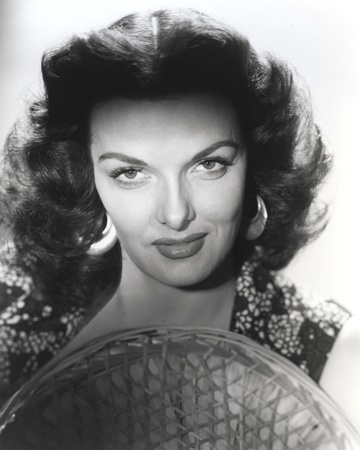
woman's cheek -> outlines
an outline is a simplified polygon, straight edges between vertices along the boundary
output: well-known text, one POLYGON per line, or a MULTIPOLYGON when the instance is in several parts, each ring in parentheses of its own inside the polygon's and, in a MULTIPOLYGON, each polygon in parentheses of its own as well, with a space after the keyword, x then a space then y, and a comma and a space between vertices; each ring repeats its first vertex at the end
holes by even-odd
POLYGON ((126 239, 128 236, 140 240, 144 233, 149 226, 151 214, 151 201, 147 197, 131 195, 126 195, 126 193, 122 193, 113 199, 110 203, 107 211, 111 218, 120 238, 122 237, 126 239))
POLYGON ((144 217, 146 213, 144 201, 140 198, 134 199, 130 192, 121 190, 114 180, 95 171, 95 183, 97 191, 105 209, 114 225, 119 237, 125 238, 144 222, 144 217))
POLYGON ((239 221, 240 223, 242 210, 243 198, 244 184, 240 177, 240 179, 235 180, 231 183, 225 181, 223 185, 218 184, 217 186, 213 185, 214 189, 208 190, 205 196, 199 200, 198 204, 203 206, 203 213, 206 214, 207 218, 215 223, 221 223, 225 224, 230 222, 239 221))

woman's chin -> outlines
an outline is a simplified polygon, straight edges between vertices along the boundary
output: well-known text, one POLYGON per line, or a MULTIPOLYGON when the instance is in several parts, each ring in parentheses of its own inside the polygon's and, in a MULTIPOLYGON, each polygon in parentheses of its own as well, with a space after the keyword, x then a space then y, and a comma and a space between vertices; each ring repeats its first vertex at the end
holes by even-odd
POLYGON ((192 266, 194 265, 186 266, 176 265, 172 267, 172 265, 164 265, 166 264, 154 267, 150 271, 146 271, 149 277, 165 285, 180 288, 194 288, 202 283, 209 278, 213 271, 211 267, 199 266, 200 265, 192 266))
POLYGON ((204 282, 209 276, 208 274, 200 273, 179 273, 174 274, 170 275, 166 274, 160 274, 156 277, 152 277, 161 283, 165 285, 170 286, 177 288, 181 288, 188 289, 195 288, 204 282))
POLYGON ((224 262, 218 265, 213 265, 209 264, 202 264, 192 265, 189 267, 181 267, 179 266, 174 268, 166 266, 156 272, 148 273, 148 276, 165 285, 186 290, 211 289, 216 288, 220 283, 221 285, 232 272, 228 267, 224 268, 224 262))

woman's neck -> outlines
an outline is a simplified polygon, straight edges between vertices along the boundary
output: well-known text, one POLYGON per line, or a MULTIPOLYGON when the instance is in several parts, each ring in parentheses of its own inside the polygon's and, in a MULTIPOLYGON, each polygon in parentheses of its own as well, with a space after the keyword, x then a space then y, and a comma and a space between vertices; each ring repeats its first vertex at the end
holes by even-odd
POLYGON ((116 302, 118 314, 125 319, 130 328, 144 326, 168 325, 173 326, 205 326, 228 329, 231 317, 236 279, 233 260, 230 254, 227 258, 210 278, 194 286, 182 288, 165 285, 148 276, 138 269, 125 254, 123 262, 123 270, 121 284, 114 298, 116 302))

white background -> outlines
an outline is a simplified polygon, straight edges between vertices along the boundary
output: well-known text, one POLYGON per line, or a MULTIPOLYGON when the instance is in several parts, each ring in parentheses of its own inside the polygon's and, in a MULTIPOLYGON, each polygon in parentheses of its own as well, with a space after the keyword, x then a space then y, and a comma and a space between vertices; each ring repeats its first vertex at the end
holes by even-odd
POLYGON ((322 194, 325 199, 331 200, 332 218, 328 228, 318 241, 307 248, 297 257, 287 270, 292 278, 335 299, 352 310, 360 310, 360 301, 358 290, 360 279, 358 256, 360 249, 359 239, 360 179, 360 31, 360 8, 358 0, 217 0, 181 0, 177 1, 127 0, 0 0, 0 142, 2 143, 16 116, 21 110, 24 99, 29 97, 28 91, 38 92, 40 84, 40 59, 44 49, 60 42, 66 36, 108 24, 129 13, 142 9, 178 6, 189 6, 211 14, 234 26, 247 36, 256 49, 271 51, 293 64, 309 86, 312 96, 316 119, 335 158, 334 170, 322 194))

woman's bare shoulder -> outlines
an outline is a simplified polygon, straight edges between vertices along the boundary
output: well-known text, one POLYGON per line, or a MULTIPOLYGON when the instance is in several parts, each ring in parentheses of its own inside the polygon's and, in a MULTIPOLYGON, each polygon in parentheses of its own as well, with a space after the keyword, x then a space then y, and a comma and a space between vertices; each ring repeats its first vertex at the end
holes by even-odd
POLYGON ((360 432, 360 338, 360 314, 355 314, 344 324, 333 347, 329 356, 320 380, 320 385, 335 401, 342 409, 359 432, 360 432))

